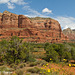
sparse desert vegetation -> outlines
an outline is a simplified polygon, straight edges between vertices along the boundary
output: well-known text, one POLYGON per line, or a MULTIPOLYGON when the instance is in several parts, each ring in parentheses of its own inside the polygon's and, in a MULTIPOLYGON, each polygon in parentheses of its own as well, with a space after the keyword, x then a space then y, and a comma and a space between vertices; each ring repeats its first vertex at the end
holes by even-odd
POLYGON ((24 40, 17 38, 19 37, 13 36, 9 41, 5 40, 0 41, 0 74, 3 75, 7 73, 9 75, 9 74, 12 75, 74 75, 75 73, 74 71, 75 67, 75 43, 67 43, 59 44, 43 43, 27 43, 22 41, 24 40))

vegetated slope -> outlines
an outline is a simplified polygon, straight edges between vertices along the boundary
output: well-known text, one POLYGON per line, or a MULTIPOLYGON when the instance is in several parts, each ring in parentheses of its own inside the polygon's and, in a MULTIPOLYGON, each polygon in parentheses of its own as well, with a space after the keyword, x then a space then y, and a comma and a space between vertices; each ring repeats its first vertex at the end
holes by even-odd
POLYGON ((12 13, 8 11, 4 11, 3 13, 0 13, 0 36, 1 40, 3 38, 8 38, 10 36, 17 36, 24 39, 24 41, 31 42, 40 42, 44 43, 45 42, 58 43, 62 42, 66 40, 68 40, 67 36, 65 36, 62 32, 61 26, 60 26, 59 22, 53 19, 49 18, 43 18, 37 17, 33 18, 29 18, 23 15, 17 15, 12 13))
POLYGON ((17 38, 19 37, 12 37, 11 40, 8 41, 4 40, 0 41, 0 58, 1 56, 0 61, 1 59, 0 64, 0 65, 4 65, 3 67, 1 66, 0 67, 0 71, 7 72, 8 67, 5 66, 4 64, 6 64, 10 67, 8 71, 11 71, 12 73, 16 73, 15 75, 17 74, 18 75, 20 74, 25 75, 30 72, 30 75, 40 75, 40 72, 43 75, 44 75, 44 72, 47 75, 64 75, 62 74, 67 75, 75 75, 75 64, 74 64, 69 61, 74 60, 75 60, 75 43, 70 43, 58 44, 44 43, 40 44, 42 43, 38 44, 40 43, 31 43, 21 42, 24 40, 17 38), (71 65, 70 67, 66 65, 70 64, 71 65), (57 62, 58 64, 53 63, 53 62, 57 62), (49 69, 49 73, 48 71, 49 69))
POLYGON ((72 30, 69 28, 63 30, 64 35, 68 36, 69 39, 74 41, 75 39, 75 29, 73 30, 72 30))

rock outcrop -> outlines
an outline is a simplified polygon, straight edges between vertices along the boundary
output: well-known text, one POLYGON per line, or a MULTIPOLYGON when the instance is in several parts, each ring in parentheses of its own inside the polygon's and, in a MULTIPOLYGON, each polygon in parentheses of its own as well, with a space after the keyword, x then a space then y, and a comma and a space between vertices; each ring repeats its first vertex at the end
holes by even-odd
POLYGON ((34 18, 29 18, 23 15, 18 15, 11 13, 7 11, 2 12, 4 13, 0 13, 0 39, 5 38, 7 38, 11 36, 17 36, 24 39, 24 41, 31 42, 42 42, 40 43, 45 42, 49 42, 53 43, 56 42, 54 43, 58 42, 56 43, 62 42, 66 40, 67 42, 68 38, 68 37, 63 34, 62 31, 61 27, 58 21, 55 20, 50 18, 42 18, 38 17, 34 18))
POLYGON ((18 26, 18 15, 11 13, 7 11, 4 11, 2 17, 2 22, 0 26, 2 28, 12 28, 10 27, 14 28, 17 28, 18 26))
POLYGON ((64 28, 63 33, 64 35, 68 36, 69 39, 74 41, 75 39, 75 30, 72 30, 69 28, 65 29, 64 28))

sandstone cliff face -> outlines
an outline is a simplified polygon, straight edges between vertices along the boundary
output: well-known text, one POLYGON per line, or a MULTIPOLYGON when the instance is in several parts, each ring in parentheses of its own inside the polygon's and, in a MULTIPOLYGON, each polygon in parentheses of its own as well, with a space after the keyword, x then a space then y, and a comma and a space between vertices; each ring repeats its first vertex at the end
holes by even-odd
POLYGON ((67 37, 71 40, 75 40, 75 30, 72 30, 69 28, 63 30, 64 35, 69 36, 67 37))
POLYGON ((0 13, 0 26, 2 23, 2 13, 0 13))
POLYGON ((19 15, 18 18, 19 26, 18 24, 19 28, 25 28, 32 27, 32 22, 30 21, 31 20, 26 17, 27 16, 22 15, 19 15))
POLYGON ((17 28, 18 26, 18 15, 11 13, 7 11, 4 11, 2 15, 0 26, 0 28, 11 28, 9 27, 17 28))
POLYGON ((59 22, 53 19, 49 18, 45 19, 47 18, 39 18, 41 19, 37 18, 30 18, 30 19, 23 15, 18 15, 11 13, 7 11, 2 12, 4 13, 0 13, 0 39, 5 38, 7 38, 9 36, 15 36, 15 35, 19 37, 24 39, 24 41, 33 42, 52 42, 50 43, 59 42, 57 43, 62 42, 64 41, 62 40, 68 40, 67 36, 65 36, 62 32, 61 26, 60 26, 59 22))

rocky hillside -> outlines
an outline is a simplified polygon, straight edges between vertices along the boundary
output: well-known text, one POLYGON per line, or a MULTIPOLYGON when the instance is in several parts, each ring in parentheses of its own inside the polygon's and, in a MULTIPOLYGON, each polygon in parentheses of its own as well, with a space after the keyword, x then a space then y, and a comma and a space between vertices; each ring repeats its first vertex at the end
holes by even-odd
POLYGON ((69 36, 67 37, 71 40, 75 40, 75 29, 72 30, 69 28, 63 30, 64 35, 69 36))
POLYGON ((42 42, 40 43, 45 42, 52 42, 50 43, 59 42, 57 43, 62 42, 69 39, 66 37, 68 36, 65 36, 62 32, 61 27, 58 21, 55 20, 50 18, 42 18, 38 17, 34 18, 29 18, 23 15, 18 15, 11 13, 7 11, 2 12, 4 13, 0 13, 0 39, 4 38, 8 38, 10 35, 10 37, 13 36, 17 36, 24 39, 24 41, 31 42, 42 42))

